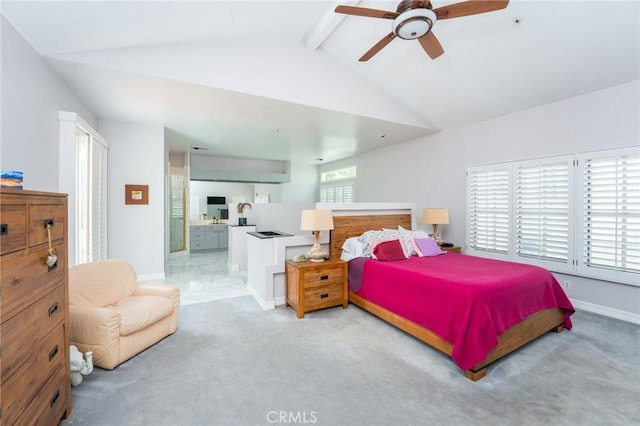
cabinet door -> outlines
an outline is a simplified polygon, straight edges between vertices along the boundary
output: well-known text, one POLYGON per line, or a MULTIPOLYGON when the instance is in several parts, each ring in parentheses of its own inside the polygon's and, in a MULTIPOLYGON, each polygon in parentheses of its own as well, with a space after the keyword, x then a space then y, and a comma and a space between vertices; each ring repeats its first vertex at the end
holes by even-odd
POLYGON ((219 236, 218 238, 219 231, 216 229, 212 227, 207 227, 205 234, 205 241, 204 248, 207 249, 217 249, 219 246, 218 242, 219 236))
POLYGON ((229 235, 229 231, 228 227, 223 227, 225 228, 220 229, 219 233, 218 248, 228 248, 229 244, 228 245, 229 235))

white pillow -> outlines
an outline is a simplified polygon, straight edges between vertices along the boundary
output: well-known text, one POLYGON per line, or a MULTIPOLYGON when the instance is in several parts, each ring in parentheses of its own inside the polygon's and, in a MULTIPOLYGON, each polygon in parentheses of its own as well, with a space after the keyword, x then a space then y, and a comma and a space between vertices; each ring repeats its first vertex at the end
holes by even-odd
POLYGON ((349 261, 357 257, 364 257, 364 245, 359 239, 359 237, 352 237, 345 240, 342 246, 342 252, 340 258, 345 261, 349 261))

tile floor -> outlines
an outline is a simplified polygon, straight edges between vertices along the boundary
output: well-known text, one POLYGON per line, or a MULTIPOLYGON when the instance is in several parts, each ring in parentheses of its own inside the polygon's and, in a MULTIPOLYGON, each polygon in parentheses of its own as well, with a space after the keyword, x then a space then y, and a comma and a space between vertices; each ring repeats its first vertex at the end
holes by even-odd
POLYGON ((228 266, 228 251, 212 251, 193 253, 189 256, 176 256, 169 259, 165 266, 165 278, 161 280, 146 281, 150 283, 159 284, 170 284, 178 286, 181 291, 181 304, 184 305, 247 295, 249 294, 246 284, 246 271, 240 272, 231 272, 228 266))

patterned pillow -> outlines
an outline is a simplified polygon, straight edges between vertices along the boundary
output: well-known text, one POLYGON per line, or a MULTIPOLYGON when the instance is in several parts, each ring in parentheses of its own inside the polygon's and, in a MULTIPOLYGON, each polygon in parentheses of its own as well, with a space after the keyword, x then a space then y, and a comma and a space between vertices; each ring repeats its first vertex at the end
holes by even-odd
POLYGON ((446 252, 441 250, 436 242, 431 238, 418 238, 416 239, 412 239, 412 244, 416 252, 419 257, 431 256, 435 256, 441 254, 445 254, 446 252))
POLYGON ((416 238, 422 239, 423 238, 429 238, 429 234, 424 231, 415 231, 407 230, 400 226, 398 228, 402 242, 405 252, 409 254, 409 256, 418 255, 411 241, 416 238))
POLYGON ((403 249, 401 241, 398 239, 389 240, 376 242, 373 246, 372 250, 372 254, 373 258, 378 260, 385 261, 390 261, 406 259, 407 257, 403 249))
POLYGON ((371 230, 364 233, 358 238, 363 245, 363 256, 368 257, 372 257, 372 247, 371 243, 374 241, 388 240, 392 239, 396 239, 400 237, 398 230, 386 230, 371 230))

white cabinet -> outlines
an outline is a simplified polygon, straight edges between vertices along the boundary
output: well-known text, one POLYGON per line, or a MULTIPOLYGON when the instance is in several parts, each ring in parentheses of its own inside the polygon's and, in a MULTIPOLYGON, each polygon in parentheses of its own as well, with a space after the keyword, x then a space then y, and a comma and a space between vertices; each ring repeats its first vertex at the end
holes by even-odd
POLYGON ((191 251, 214 249, 224 249, 228 248, 228 225, 224 224, 207 224, 209 225, 190 226, 190 247, 191 251))

